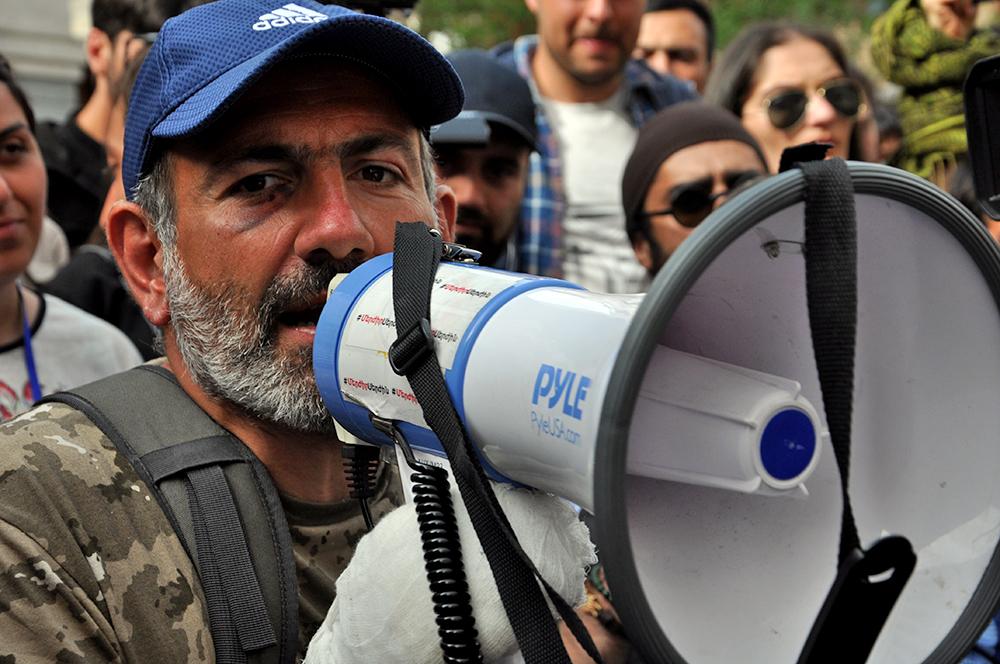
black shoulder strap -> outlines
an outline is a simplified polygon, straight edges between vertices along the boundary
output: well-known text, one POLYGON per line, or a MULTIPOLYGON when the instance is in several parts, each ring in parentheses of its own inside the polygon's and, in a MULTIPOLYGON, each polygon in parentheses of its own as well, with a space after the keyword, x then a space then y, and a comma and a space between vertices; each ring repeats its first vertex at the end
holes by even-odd
POLYGON ((62 402, 82 411, 109 437, 152 491, 197 568, 204 592, 217 661, 221 664, 290 664, 295 661, 298 636, 297 586, 290 534, 278 494, 263 464, 240 441, 213 420, 186 395, 169 371, 145 364, 127 372, 70 391, 49 395, 42 402, 62 402))

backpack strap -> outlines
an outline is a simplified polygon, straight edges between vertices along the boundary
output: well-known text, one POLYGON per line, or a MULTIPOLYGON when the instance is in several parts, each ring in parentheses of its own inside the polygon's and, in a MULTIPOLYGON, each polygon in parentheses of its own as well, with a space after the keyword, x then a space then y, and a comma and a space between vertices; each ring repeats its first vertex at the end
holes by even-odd
POLYGON ((291 538, 280 499, 265 467, 242 442, 215 422, 185 393, 168 369, 144 364, 126 372, 75 389, 47 396, 42 402, 62 402, 82 412, 104 432, 151 489, 197 569, 205 595, 217 661, 221 664, 293 664, 296 656, 298 636, 298 596, 291 538))

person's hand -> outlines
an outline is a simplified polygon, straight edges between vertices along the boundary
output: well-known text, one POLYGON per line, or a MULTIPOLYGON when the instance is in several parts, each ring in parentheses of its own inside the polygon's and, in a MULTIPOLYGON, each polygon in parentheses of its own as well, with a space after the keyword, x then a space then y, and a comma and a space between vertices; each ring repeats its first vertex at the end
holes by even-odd
MULTIPOLYGON (((610 602, 588 580, 586 584, 587 602, 576 611, 606 664, 624 664, 628 657, 631 647, 621 630, 621 626, 618 616, 610 602)), ((585 652, 565 624, 560 622, 560 632, 566 649, 573 664, 592 664, 593 660, 585 652)))
MULTIPOLYGON (((304 664, 429 664, 441 661, 441 652, 414 505, 405 504, 384 517, 372 531, 361 538, 351 562, 337 581, 337 596, 325 620, 310 643, 304 664)), ((587 529, 567 502, 546 494, 500 485, 495 487, 496 496, 524 550, 547 581, 574 607, 585 602, 584 569, 597 562, 587 529)), ((517 645, 488 562, 456 488, 452 488, 465 571, 483 657, 486 662, 500 661, 516 652, 517 645)))
POLYGON ((965 39, 973 31, 976 14, 976 7, 972 0, 921 0, 921 7, 931 27, 954 39, 965 39))

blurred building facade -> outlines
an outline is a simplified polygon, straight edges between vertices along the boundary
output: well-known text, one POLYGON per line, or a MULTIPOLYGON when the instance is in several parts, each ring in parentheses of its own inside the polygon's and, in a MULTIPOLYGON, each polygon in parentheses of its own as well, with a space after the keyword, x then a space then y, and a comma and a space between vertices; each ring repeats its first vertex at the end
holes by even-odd
POLYGON ((78 106, 78 87, 85 70, 84 43, 90 24, 90 0, 0 0, 0 52, 10 60, 17 75, 26 89, 38 119, 62 119, 78 106))

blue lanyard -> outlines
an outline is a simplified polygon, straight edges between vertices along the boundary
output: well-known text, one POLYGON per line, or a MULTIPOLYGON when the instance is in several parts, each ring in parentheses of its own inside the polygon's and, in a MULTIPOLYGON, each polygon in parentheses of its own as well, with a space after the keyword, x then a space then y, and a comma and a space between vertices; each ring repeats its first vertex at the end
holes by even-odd
POLYGON ((17 287, 18 299, 22 313, 23 333, 23 338, 26 370, 29 379, 33 403, 41 400, 42 394, 33 355, 31 340, 31 328, 25 303, 20 285, 18 283, 17 287))

